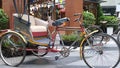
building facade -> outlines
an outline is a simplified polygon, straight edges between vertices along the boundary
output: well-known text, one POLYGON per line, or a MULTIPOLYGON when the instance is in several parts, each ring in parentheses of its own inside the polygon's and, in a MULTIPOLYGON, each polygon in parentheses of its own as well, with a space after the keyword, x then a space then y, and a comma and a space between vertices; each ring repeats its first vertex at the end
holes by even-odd
MULTIPOLYGON (((87 10, 93 13, 94 13, 95 16, 97 16, 97 12, 96 14, 97 8, 96 10, 97 4, 101 2, 101 0, 66 0, 65 3, 65 16, 69 17, 71 20, 70 26, 80 26, 76 23, 73 23, 73 22, 75 18, 73 15, 75 14, 73 13, 82 13, 84 9, 84 6, 87 7, 87 10)), ((2 7, 9 17, 9 27, 12 28, 13 28, 14 24, 13 23, 13 18, 12 14, 15 13, 15 8, 14 7, 13 0, 0 0, 0 7, 2 7)), ((17 2, 22 2, 18 0, 17 2)), ((41 1, 43 0, 38 0, 41 1)))
POLYGON ((120 0, 103 0, 106 2, 101 3, 102 8, 105 15, 116 15, 116 6, 119 5, 120 5, 120 0))
MULTIPOLYGON (((66 16, 70 18, 71 20, 75 19, 73 18, 73 14, 78 12, 81 13, 82 13, 83 9, 83 0, 75 0, 77 1, 71 0, 66 0, 66 7, 65 5, 66 11, 66 16)), ((9 27, 12 29, 14 25, 13 22, 13 18, 12 14, 15 13, 14 5, 13 4, 13 0, 0 0, 1 2, 0 3, 0 7, 2 7, 9 17, 9 27)), ((18 2, 19 2, 19 1, 18 0, 18 2)))

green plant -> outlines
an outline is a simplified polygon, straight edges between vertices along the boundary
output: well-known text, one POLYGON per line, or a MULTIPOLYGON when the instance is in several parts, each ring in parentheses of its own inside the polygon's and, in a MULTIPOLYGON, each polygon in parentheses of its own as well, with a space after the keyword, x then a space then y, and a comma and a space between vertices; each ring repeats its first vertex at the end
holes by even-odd
MULTIPOLYGON (((62 35, 62 39, 64 44, 68 46, 70 46, 78 37, 79 36, 75 33, 71 33, 73 34, 66 35, 62 35)), ((82 37, 80 37, 78 40, 73 46, 78 47, 80 45, 80 41, 84 38, 82 37)), ((60 40, 60 45, 62 43, 60 40)))
POLYGON ((71 41, 75 41, 77 37, 77 35, 71 34, 69 35, 64 35, 62 36, 62 40, 71 41))
POLYGON ((107 21, 107 25, 111 25, 118 24, 118 20, 117 17, 113 16, 103 16, 105 15, 101 16, 100 19, 99 17, 100 21, 107 21))
POLYGON ((3 10, 4 9, 0 9, 0 30, 3 29, 9 28, 8 27, 8 17, 3 10))
POLYGON ((89 24, 90 25, 95 24, 95 21, 96 19, 93 13, 86 11, 84 11, 83 14, 83 22, 86 28, 89 24))
POLYGON ((102 15, 103 17, 103 11, 101 6, 99 5, 101 4, 98 4, 97 11, 97 16, 96 21, 96 25, 100 25, 100 20, 99 20, 102 15))
MULTIPOLYGON (((62 35, 62 40, 70 41, 74 41, 78 38, 78 34, 74 33, 72 33, 68 35, 64 34, 66 35, 62 35)), ((80 37, 79 40, 80 42, 82 39, 82 37, 80 37)))

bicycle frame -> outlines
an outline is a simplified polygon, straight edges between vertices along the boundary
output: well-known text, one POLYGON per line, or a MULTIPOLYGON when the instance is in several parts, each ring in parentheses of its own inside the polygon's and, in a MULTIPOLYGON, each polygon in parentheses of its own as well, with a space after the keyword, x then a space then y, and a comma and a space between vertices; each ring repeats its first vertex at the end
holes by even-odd
MULTIPOLYGON (((68 31, 69 29, 69 31, 73 30, 77 30, 81 32, 76 39, 69 47, 68 49, 69 49, 78 41, 80 37, 85 37, 81 40, 80 47, 80 57, 82 60, 82 47, 84 46, 82 46, 86 40, 90 46, 91 45, 88 39, 91 35, 99 31, 97 30, 96 30, 90 33, 87 33, 87 32, 83 26, 81 24, 80 27, 56 27, 56 28, 53 32, 52 34, 55 34, 53 33, 58 34, 56 32, 60 33, 59 32, 59 31, 63 30, 64 31, 68 31)), ((63 40, 61 38, 60 34, 59 35, 62 42, 63 47, 64 45, 63 40)), ((53 36, 52 40, 54 38, 53 36)))
MULTIPOLYGON (((60 52, 60 50, 54 49, 55 44, 54 44, 56 39, 56 35, 58 34, 60 38, 61 41, 62 39, 60 35, 59 31, 68 31, 66 30, 73 31, 80 31, 81 33, 78 38, 78 39, 77 39, 72 43, 68 49, 70 49, 73 45, 74 44, 78 41, 78 40, 80 36, 84 36, 85 39, 83 39, 80 45, 80 51, 82 54, 82 46, 83 44, 87 39, 89 37, 94 33, 97 31, 94 31, 88 34, 85 29, 83 25, 82 26, 80 22, 78 23, 80 23, 80 27, 64 27, 56 26, 53 32, 50 34, 49 28, 48 31, 48 35, 49 33, 50 35, 50 39, 49 44, 42 43, 34 41, 34 39, 31 32, 29 28, 29 25, 27 25, 26 21, 19 22, 18 23, 19 19, 17 20, 16 16, 15 18, 16 19, 15 22, 15 27, 16 25, 15 30, 17 31, 24 36, 28 37, 27 41, 32 44, 35 45, 33 44, 47 47, 48 53, 49 51, 52 52, 60 52), (23 26, 25 27, 20 27, 23 26)), ((25 49, 28 51, 32 51, 34 49, 25 49)), ((62 42, 63 47, 64 45, 63 40, 62 42)), ((82 17, 80 16, 81 17, 77 20, 79 21, 79 19, 82 17)), ((48 25, 47 29, 48 27, 49 27, 48 25)))

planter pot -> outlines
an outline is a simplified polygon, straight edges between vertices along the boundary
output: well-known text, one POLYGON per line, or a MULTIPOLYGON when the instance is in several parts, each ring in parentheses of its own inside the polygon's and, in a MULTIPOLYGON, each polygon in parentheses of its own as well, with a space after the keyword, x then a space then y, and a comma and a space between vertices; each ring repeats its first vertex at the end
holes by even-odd
POLYGON ((113 33, 113 27, 107 27, 107 34, 112 35, 113 33))

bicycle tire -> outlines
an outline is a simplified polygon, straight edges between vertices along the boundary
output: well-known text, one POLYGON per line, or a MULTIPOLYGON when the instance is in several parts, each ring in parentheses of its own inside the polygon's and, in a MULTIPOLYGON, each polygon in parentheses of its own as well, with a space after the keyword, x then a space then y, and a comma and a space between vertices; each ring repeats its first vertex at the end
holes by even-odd
POLYGON ((118 34, 120 30, 120 28, 116 29, 113 33, 114 34, 118 34))
POLYGON ((30 51, 34 54, 32 55, 34 55, 38 57, 42 57, 46 55, 48 52, 48 51, 47 47, 43 46, 37 46, 34 48, 39 50, 35 51, 37 50, 33 51, 35 50, 30 51))
POLYGON ((0 47, 0 55, 2 60, 6 65, 16 67, 20 65, 24 60, 26 55, 26 50, 25 52, 26 44, 27 44, 26 41, 23 40, 23 36, 22 38, 18 33, 14 32, 9 32, 5 33, 5 34, 1 36, 0 47))
POLYGON ((119 33, 118 31, 117 40, 120 44, 120 32, 119 33))
POLYGON ((91 42, 92 46, 89 46, 87 42, 85 43, 84 44, 82 50, 82 54, 84 62, 86 63, 88 67, 93 68, 115 68, 118 64, 120 60, 120 48, 118 42, 115 40, 117 39, 115 39, 111 36, 107 34, 96 34, 98 35, 94 35, 93 38, 94 38, 92 44, 91 42))

